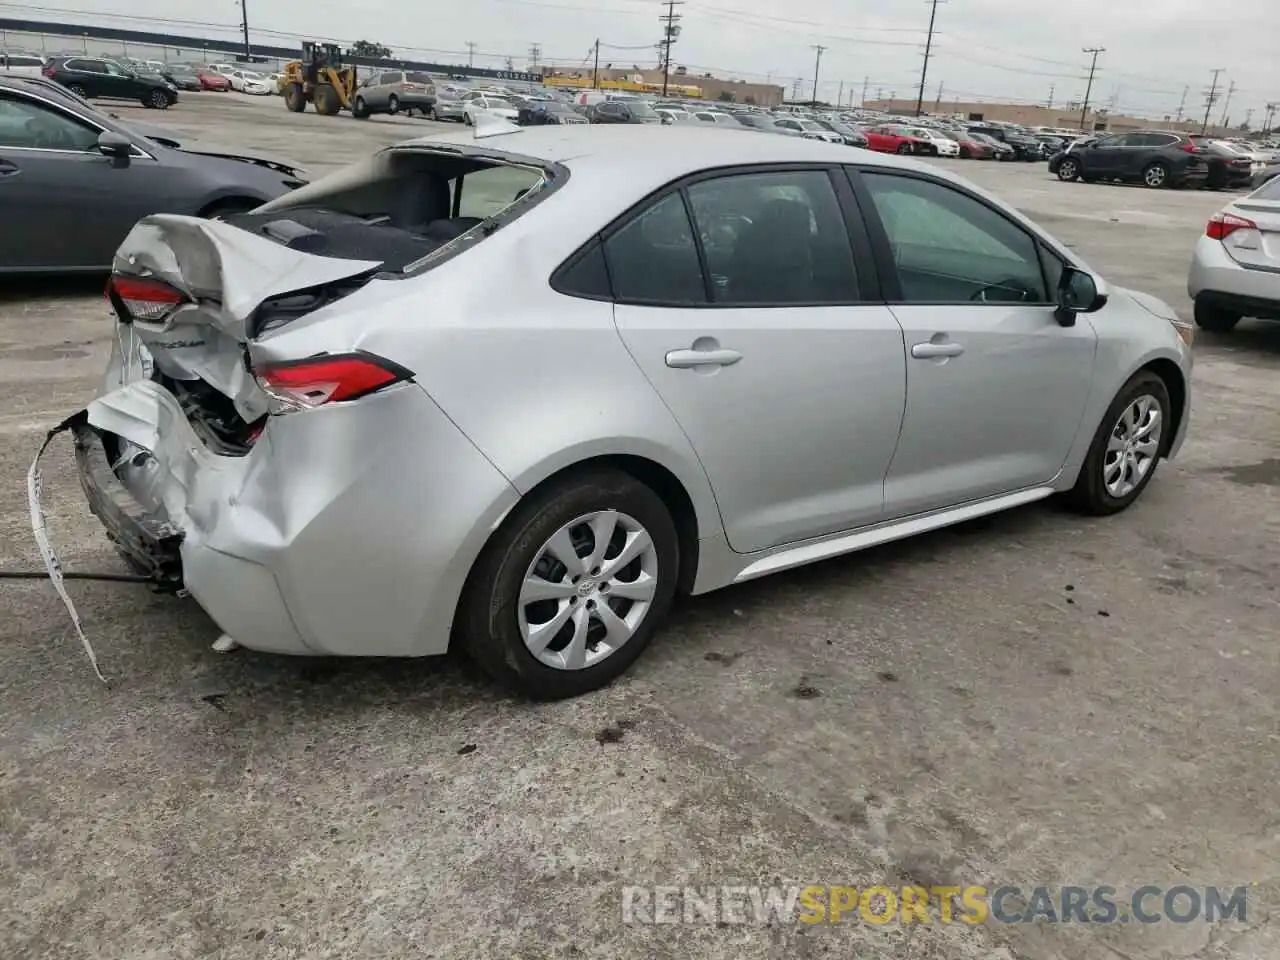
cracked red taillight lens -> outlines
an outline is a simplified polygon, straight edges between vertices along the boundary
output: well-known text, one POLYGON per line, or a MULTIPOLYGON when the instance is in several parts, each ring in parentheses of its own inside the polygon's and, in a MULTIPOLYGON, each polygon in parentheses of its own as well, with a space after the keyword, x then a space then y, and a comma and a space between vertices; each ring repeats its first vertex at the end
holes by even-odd
POLYGON ((277 403, 272 412, 281 413, 355 400, 413 378, 412 372, 393 362, 369 353, 358 352, 344 355, 323 355, 299 360, 261 365, 255 368, 254 373, 259 385, 277 403))
POLYGON ((175 309, 189 300, 185 294, 166 283, 153 279, 116 274, 109 278, 105 294, 108 299, 122 306, 127 315, 121 319, 155 322, 162 320, 175 309))

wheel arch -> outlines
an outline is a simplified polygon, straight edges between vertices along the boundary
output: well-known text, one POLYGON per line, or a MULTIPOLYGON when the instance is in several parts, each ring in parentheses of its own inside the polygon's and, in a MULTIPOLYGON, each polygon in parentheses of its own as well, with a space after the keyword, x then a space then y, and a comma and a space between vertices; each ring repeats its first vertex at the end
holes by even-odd
POLYGON ((1148 370, 1157 375, 1164 383, 1169 395, 1171 406, 1171 429, 1165 431, 1162 440, 1161 455, 1167 457, 1172 449, 1173 443, 1180 432, 1187 413, 1188 395, 1188 386, 1182 371, 1178 365, 1168 358, 1161 357, 1152 360, 1140 367, 1138 372, 1148 370))

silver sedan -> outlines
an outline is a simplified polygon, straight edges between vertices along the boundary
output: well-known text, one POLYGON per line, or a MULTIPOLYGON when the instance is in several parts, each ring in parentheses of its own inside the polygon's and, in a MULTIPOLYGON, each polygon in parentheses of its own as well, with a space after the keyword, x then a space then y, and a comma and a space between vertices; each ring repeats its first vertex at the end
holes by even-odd
POLYGON ((192 594, 226 633, 220 644, 295 654, 424 656, 461 644, 490 673, 535 698, 571 697, 610 682, 642 654, 679 593, 699 593, 1054 496, 1097 516, 1129 507, 1185 437, 1190 403, 1191 330, 1160 300, 1109 285, 1074 253, 1016 211, 963 180, 932 166, 795 137, 742 138, 710 127, 489 127, 410 141, 226 223, 172 215, 144 218, 120 248, 109 292, 120 330, 103 393, 70 421, 89 503, 134 567, 192 594))

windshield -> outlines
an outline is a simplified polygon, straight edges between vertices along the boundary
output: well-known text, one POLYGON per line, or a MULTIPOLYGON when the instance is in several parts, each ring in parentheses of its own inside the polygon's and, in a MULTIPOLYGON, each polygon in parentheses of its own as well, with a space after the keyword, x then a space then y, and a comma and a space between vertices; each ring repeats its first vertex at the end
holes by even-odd
POLYGON ((190 66, 183 64, 169 66, 169 72, 176 74, 191 74, 194 72, 190 66))
POLYGON ((480 98, 486 108, 512 108, 511 103, 504 99, 496 97, 484 97, 480 98))
POLYGON ((805 130, 820 132, 824 132, 826 128, 825 128, 820 124, 812 120, 801 119, 797 121, 802 129, 805 130))
POLYGON ((658 116, 651 106, 645 102, 636 100, 637 101, 629 101, 628 105, 633 115, 638 117, 647 118, 657 118, 658 116))

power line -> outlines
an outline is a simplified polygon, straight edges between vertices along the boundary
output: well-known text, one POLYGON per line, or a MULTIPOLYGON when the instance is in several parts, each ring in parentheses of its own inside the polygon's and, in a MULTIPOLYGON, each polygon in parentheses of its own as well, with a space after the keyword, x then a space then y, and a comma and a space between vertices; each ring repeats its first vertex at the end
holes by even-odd
POLYGON ((1087 84, 1080 117, 1079 129, 1084 130, 1089 103, 1098 57, 1101 53, 1105 52, 1105 48, 1082 48, 1082 52, 1092 55, 1087 84))
POLYGON ((945 2, 945 0, 931 0, 931 9, 918 94, 915 114, 918 118, 923 113, 923 100, 928 67, 932 47, 937 9, 940 2, 945 2))

